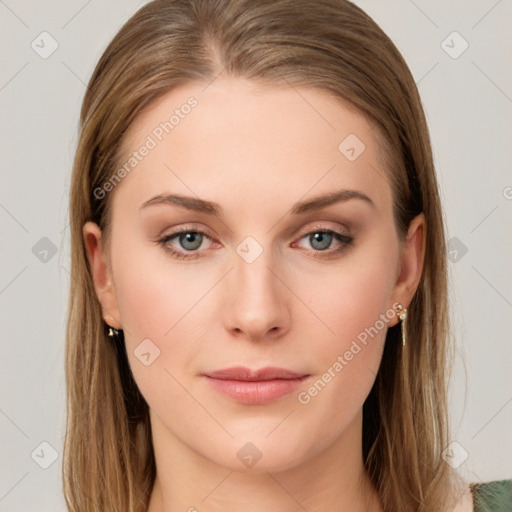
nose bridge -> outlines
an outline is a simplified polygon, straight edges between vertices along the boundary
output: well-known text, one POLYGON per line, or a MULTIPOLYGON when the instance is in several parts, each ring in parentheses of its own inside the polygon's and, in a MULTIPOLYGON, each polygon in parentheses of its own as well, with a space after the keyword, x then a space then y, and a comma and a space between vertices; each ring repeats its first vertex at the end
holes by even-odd
POLYGON ((282 330, 285 326, 288 319, 283 287, 274 273, 275 263, 272 248, 268 245, 264 245, 252 237, 246 237, 236 248, 233 258, 234 271, 229 276, 230 284, 229 289, 230 297, 226 312, 226 327, 231 330, 242 331, 249 337, 254 339, 263 337, 266 333, 272 330, 282 330))
MULTIPOLYGON (((251 291, 252 296, 255 297, 266 295, 270 298, 275 296, 276 290, 275 275, 268 269, 273 267, 273 259, 270 248, 266 248, 262 253, 256 256, 254 260, 246 260, 243 256, 237 255, 233 277, 236 282, 236 286, 240 287, 240 291, 251 291)), ((252 255, 253 248, 247 253, 252 255)))

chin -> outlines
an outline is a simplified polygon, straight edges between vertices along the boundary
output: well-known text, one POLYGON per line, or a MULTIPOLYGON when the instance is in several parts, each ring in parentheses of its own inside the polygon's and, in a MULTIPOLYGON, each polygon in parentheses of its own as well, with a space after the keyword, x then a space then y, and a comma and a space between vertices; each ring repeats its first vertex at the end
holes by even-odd
POLYGON ((300 464, 304 460, 292 449, 283 449, 283 447, 279 450, 270 447, 258 448, 255 443, 247 442, 237 449, 234 457, 229 455, 227 458, 225 453, 221 456, 220 460, 214 460, 215 463, 229 470, 244 473, 275 473, 288 470, 300 464))
POLYGON ((215 463, 232 471, 253 473, 264 472, 276 472, 285 471, 300 464, 309 458, 314 448, 307 445, 304 441, 310 439, 308 435, 300 436, 299 442, 292 437, 289 431, 282 432, 280 436, 275 431, 269 435, 270 429, 266 429, 264 434, 258 435, 247 434, 230 439, 227 443, 218 445, 216 450, 209 458, 215 463))

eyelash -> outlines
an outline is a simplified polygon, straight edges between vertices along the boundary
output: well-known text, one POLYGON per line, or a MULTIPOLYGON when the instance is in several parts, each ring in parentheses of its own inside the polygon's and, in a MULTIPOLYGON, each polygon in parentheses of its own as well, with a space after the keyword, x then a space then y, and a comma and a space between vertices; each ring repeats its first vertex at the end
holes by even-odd
MULTIPOLYGON (((320 226, 315 226, 313 229, 303 234, 298 240, 301 240, 313 234, 321 233, 333 235, 336 240, 342 244, 339 248, 332 250, 327 249, 322 251, 316 250, 312 250, 312 256, 316 258, 327 259, 336 256, 345 250, 355 239, 348 235, 337 232, 337 231, 320 226)), ((201 235, 211 239, 207 233, 199 229, 191 229, 184 227, 158 240, 158 243, 163 246, 163 249, 177 259, 188 260, 196 259, 202 256, 199 251, 180 251, 175 249, 168 245, 171 240, 184 233, 193 233, 201 235)))

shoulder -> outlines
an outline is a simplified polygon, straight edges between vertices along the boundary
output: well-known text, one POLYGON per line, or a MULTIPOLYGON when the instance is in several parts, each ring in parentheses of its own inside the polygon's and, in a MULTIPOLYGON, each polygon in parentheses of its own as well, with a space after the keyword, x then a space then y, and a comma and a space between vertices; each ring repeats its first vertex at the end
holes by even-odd
MULTIPOLYGON (((508 512, 512 511, 512 479, 501 480, 479 483, 470 484, 470 488, 473 496, 474 508, 474 512, 508 512)), ((463 508, 460 512, 466 512, 463 508)))

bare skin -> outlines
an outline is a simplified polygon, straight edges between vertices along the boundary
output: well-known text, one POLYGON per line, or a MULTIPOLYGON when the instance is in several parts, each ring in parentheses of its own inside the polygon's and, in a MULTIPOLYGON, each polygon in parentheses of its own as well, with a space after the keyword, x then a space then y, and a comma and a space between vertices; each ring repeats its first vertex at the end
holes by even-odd
POLYGON ((380 502, 362 466, 362 408, 379 368, 387 329, 398 322, 393 305, 408 306, 420 281, 424 258, 425 221, 422 214, 413 220, 403 244, 399 240, 393 218, 393 199, 376 130, 360 113, 318 89, 266 86, 238 78, 220 77, 208 86, 191 82, 171 91, 135 120, 126 138, 122 160, 141 147, 162 121, 194 95, 198 103, 116 187, 113 193, 113 227, 110 253, 105 253, 99 227, 87 222, 83 230, 97 295, 107 324, 124 330, 130 365, 138 385, 150 408, 157 473, 148 512, 200 511, 321 511, 382 512, 380 502), (264 404, 246 404, 218 391, 204 373, 235 366, 257 369, 272 365, 308 375, 297 390, 264 404), (146 201, 159 194, 176 194, 213 201, 223 209, 220 217, 168 203, 141 207, 146 201), (294 204, 342 189, 359 192, 322 208, 293 215, 294 204), (352 133, 366 146, 353 161, 337 146, 352 133), (144 365, 134 352, 146 338, 151 351, 161 351, 150 365, 144 365), (183 228, 192 236, 168 238, 164 245, 190 257, 179 260, 158 241, 183 228), (258 461, 250 466, 239 453, 243 447, 258 461), (360 337, 372 326, 378 331, 363 344, 360 337), (341 371, 333 368, 340 355, 344 361, 341 371), (325 385, 315 392, 309 390, 320 379, 325 385))
POLYGON ((473 512, 473 508, 474 504, 472 495, 469 487, 467 487, 460 500, 453 512, 473 512))

